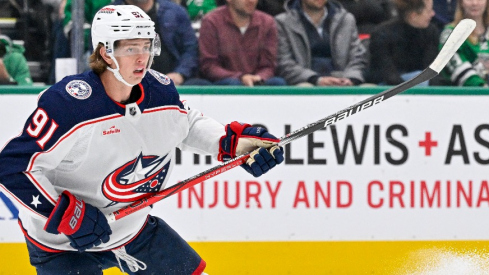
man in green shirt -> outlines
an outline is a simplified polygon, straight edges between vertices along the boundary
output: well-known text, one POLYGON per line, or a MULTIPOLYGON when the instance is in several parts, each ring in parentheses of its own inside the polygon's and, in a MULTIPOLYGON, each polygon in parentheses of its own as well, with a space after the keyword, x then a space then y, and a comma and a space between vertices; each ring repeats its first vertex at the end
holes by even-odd
POLYGON ((24 56, 25 48, 20 45, 13 44, 9 37, 4 35, 0 35, 0 84, 15 85, 32 85, 32 80, 26 58, 24 56))

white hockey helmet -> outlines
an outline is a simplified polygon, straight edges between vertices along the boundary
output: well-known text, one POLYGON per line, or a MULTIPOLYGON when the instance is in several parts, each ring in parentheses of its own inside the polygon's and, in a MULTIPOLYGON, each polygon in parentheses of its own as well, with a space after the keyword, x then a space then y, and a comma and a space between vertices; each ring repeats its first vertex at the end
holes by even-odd
POLYGON ((158 34, 155 31, 155 24, 145 12, 137 6, 129 5, 108 5, 101 9, 95 14, 91 28, 92 44, 95 50, 100 42, 105 46, 108 55, 112 57, 115 62, 116 69, 109 68, 115 75, 118 80, 129 86, 135 85, 127 83, 122 77, 119 72, 119 66, 114 57, 115 46, 115 42, 119 40, 134 39, 150 39, 151 43, 150 58, 148 62, 147 69, 151 66, 154 56, 160 54, 161 49, 161 45, 158 34))

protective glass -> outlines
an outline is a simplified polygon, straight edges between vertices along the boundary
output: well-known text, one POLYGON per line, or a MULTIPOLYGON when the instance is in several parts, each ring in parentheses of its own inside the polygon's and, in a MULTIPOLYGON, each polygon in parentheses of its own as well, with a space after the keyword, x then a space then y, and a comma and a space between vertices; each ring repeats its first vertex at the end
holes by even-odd
POLYGON ((162 46, 160 38, 158 34, 156 34, 153 45, 153 50, 154 56, 158 56, 160 55, 162 46))
POLYGON ((151 39, 138 39, 120 40, 115 42, 115 46, 114 55, 116 57, 128 56, 137 55, 160 55, 161 49, 161 42, 158 35, 156 35, 153 44, 151 39))

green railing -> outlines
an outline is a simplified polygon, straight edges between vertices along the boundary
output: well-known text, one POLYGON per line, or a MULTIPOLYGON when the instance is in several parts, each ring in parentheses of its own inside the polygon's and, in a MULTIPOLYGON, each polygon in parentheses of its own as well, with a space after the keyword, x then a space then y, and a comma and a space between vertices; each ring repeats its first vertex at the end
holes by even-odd
MULTIPOLYGON (((234 95, 337 95, 360 94, 374 94, 379 93, 391 87, 387 86, 373 86, 351 87, 298 87, 294 86, 274 87, 255 87, 217 86, 181 86, 176 89, 182 94, 206 94, 215 95, 219 94, 234 95)), ((414 87, 403 93, 404 94, 437 95, 489 95, 489 88, 475 87, 461 87, 439 86, 433 86, 429 87, 414 87)), ((9 94, 37 94, 50 86, 32 86, 28 87, 16 86, 0 86, 0 95, 9 94)))

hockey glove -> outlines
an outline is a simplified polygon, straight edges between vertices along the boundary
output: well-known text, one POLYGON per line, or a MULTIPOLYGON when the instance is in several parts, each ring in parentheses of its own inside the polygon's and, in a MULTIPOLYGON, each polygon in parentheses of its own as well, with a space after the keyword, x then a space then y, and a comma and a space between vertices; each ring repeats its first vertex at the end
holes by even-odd
POLYGON ((259 127, 253 127, 249 124, 243 124, 236 121, 226 125, 226 135, 222 136, 220 140, 220 146, 218 158, 221 161, 226 161, 243 154, 248 153, 260 147, 262 147, 249 155, 250 157, 245 164, 241 165, 246 171, 257 177, 267 172, 272 168, 284 161, 283 149, 276 145, 280 141, 276 137, 270 134, 265 128, 259 127))
POLYGON ((45 225, 44 230, 50 233, 55 234, 63 233, 69 238, 71 246, 81 252, 93 247, 109 241, 109 236, 112 232, 104 215, 100 210, 93 206, 76 197, 66 190, 59 197, 58 201, 48 220, 45 225))

